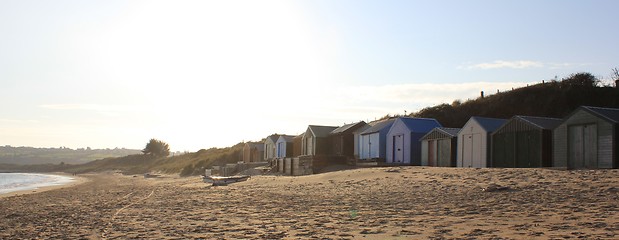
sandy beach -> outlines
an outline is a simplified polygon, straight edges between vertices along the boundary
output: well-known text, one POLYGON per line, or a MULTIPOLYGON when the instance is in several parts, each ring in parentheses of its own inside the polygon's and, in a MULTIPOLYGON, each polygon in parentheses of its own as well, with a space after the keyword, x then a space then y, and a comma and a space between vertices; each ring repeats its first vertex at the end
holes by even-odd
POLYGON ((403 167, 348 170, 300 177, 274 176, 258 176, 241 183, 214 187, 201 182, 201 178, 179 178, 171 176, 151 179, 113 174, 84 175, 89 181, 70 187, 64 187, 42 192, 0 198, 0 239, 23 238, 118 239, 133 238, 178 239, 615 239, 619 238, 619 170, 597 170, 565 171, 541 169, 471 169, 403 167))

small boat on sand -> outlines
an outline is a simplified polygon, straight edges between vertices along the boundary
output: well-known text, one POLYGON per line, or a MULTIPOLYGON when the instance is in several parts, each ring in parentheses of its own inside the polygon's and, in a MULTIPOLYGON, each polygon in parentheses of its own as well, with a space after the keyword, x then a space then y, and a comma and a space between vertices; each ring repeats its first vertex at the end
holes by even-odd
POLYGON ((223 186, 232 183, 240 182, 248 180, 250 176, 243 175, 241 176, 232 176, 228 177, 214 176, 204 176, 202 180, 206 183, 212 183, 214 187, 215 186, 223 186))

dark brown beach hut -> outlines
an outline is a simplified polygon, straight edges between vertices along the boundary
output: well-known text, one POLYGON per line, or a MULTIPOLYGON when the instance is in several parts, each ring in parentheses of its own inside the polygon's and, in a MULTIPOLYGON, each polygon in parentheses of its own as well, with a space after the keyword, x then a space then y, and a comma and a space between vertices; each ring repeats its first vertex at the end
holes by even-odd
POLYGON ((347 124, 335 129, 330 133, 333 147, 333 154, 336 156, 342 156, 352 158, 354 157, 354 132, 363 127, 367 125, 364 121, 355 123, 347 124))
POLYGON ((265 144, 252 142, 248 142, 244 144, 243 151, 243 162, 247 163, 254 162, 259 162, 263 161, 264 145, 265 144))
POLYGON ((506 168, 527 168, 552 167, 552 130, 561 123, 562 119, 541 117, 521 116, 514 116, 491 134, 492 144, 492 162, 491 167, 506 168))
POLYGON ((303 155, 308 155, 312 156, 321 155, 332 155, 332 148, 329 136, 332 131, 339 127, 325 126, 309 125, 303 137, 302 142, 302 151, 303 155))

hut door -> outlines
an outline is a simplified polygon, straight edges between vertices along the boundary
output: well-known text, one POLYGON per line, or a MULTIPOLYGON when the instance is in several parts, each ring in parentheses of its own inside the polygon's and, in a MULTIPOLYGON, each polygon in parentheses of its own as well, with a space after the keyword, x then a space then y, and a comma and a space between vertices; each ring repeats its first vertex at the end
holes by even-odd
POLYGON ((460 167, 472 167, 472 149, 473 141, 472 134, 465 134, 464 136, 463 134, 462 154, 462 166, 460 167))
POLYGON ((304 154, 309 155, 314 155, 313 144, 313 139, 312 137, 308 137, 307 139, 306 137, 306 153, 304 154))
POLYGON ((463 147, 462 156, 463 160, 462 163, 462 167, 474 167, 476 168, 483 167, 482 163, 481 138, 481 134, 467 134, 462 136, 464 137, 463 141, 463 147))
POLYGON ((593 124, 583 126, 584 146, 584 158, 585 162, 584 163, 586 168, 598 168, 597 159, 597 125, 593 124))
POLYGON ((482 151, 482 147, 481 134, 473 134, 472 136, 473 140, 472 147, 472 166, 478 168, 485 167, 485 165, 482 161, 482 154, 486 153, 482 151))
POLYGON ((597 168, 597 127, 593 123, 588 125, 582 125, 570 126, 568 130, 568 144, 569 150, 568 163, 570 168, 597 168))
POLYGON ((393 149, 394 158, 394 163, 402 163, 404 158, 404 139, 403 135, 397 135, 392 137, 394 138, 393 140, 394 144, 393 149))
POLYGON ((436 166, 445 167, 451 167, 451 140, 449 139, 439 139, 441 140, 437 140, 437 157, 436 166))
POLYGON ((428 166, 436 166, 436 140, 429 140, 428 143, 428 166))
POLYGON ((278 158, 282 156, 281 153, 282 149, 281 145, 283 144, 281 143, 277 143, 276 152, 277 150, 276 157, 277 158, 278 158))

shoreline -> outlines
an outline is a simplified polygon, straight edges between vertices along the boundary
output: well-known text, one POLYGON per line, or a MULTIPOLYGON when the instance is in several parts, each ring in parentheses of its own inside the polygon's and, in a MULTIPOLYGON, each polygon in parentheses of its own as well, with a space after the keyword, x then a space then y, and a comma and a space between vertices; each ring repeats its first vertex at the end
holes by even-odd
POLYGON ((18 196, 38 193, 57 189, 61 189, 71 187, 85 183, 89 181, 87 178, 75 175, 71 175, 66 173, 55 172, 53 173, 31 173, 34 174, 53 175, 58 176, 69 177, 73 179, 68 182, 59 184, 57 184, 44 186, 40 186, 28 189, 18 190, 5 193, 0 193, 0 199, 6 198, 14 196, 18 196))

